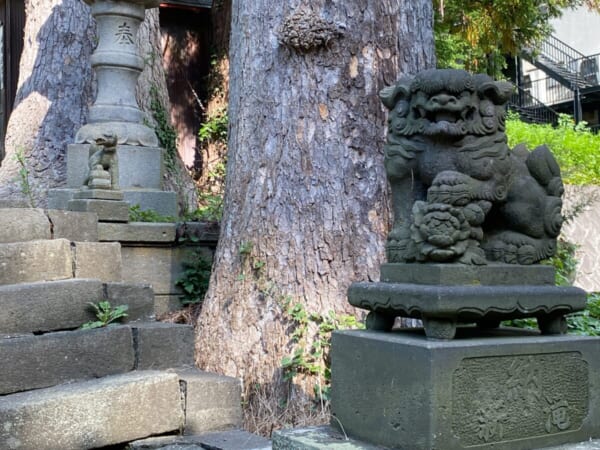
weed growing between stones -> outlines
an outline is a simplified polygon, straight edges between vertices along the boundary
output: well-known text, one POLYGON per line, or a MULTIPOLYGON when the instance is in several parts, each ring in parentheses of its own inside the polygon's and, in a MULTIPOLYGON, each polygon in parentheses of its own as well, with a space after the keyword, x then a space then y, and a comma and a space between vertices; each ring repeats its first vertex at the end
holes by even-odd
POLYGON ((20 187, 23 194, 27 197, 30 207, 35 208, 35 200, 33 196, 33 192, 29 181, 29 177, 30 173, 26 163, 24 152, 22 148, 18 148, 15 153, 14 157, 19 166, 19 175, 20 187))
POLYGON ((109 301, 104 300, 97 304, 89 303, 90 307, 94 311, 97 321, 90 321, 84 324, 79 328, 83 329, 91 329, 117 325, 117 322, 129 315, 127 313, 128 305, 120 305, 113 307, 109 301))
POLYGON ((185 306, 193 304, 201 304, 208 289, 212 265, 211 261, 203 254, 199 251, 193 251, 189 259, 183 262, 183 272, 181 277, 175 281, 175 285, 181 288, 183 293, 180 297, 181 304, 185 306))

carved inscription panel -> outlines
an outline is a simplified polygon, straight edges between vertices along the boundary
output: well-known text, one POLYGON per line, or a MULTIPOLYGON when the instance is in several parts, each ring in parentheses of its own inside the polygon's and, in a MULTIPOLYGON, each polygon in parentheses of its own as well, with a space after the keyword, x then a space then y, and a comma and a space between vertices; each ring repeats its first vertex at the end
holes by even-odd
POLYGON ((589 398, 588 365, 578 351, 535 355, 507 356, 463 359, 453 376, 452 397, 452 431, 464 446, 473 446, 571 431, 579 428, 588 413, 589 398))

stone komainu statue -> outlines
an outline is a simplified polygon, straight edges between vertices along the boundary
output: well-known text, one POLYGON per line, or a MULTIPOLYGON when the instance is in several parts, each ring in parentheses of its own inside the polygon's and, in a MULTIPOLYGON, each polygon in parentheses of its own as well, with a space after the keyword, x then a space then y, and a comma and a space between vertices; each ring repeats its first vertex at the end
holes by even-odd
POLYGON ((88 171, 84 183, 84 185, 91 189, 106 189, 119 190, 119 170, 117 152, 117 143, 118 139, 116 135, 105 135, 96 139, 94 144, 91 144, 89 152, 88 171))
POLYGON ((530 152, 522 145, 509 149, 505 132, 506 104, 513 90, 511 83, 495 81, 485 75, 471 75, 463 70, 425 70, 414 77, 401 79, 397 84, 381 91, 380 96, 384 104, 390 111, 385 157, 386 172, 392 188, 394 224, 386 245, 388 262, 459 262, 469 264, 484 264, 488 261, 522 264, 531 264, 553 255, 556 249, 556 240, 562 224, 561 199, 564 190, 557 162, 547 147, 541 146, 530 152))

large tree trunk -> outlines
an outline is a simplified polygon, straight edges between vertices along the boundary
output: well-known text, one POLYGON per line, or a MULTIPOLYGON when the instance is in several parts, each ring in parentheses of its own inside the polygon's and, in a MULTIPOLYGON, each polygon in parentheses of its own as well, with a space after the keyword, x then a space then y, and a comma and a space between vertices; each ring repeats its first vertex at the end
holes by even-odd
POLYGON ((16 157, 20 156, 29 173, 28 182, 32 190, 31 196, 38 205, 44 205, 48 188, 60 186, 66 178, 65 152, 67 143, 71 142, 75 132, 83 124, 88 106, 92 99, 92 77, 89 59, 93 50, 95 29, 88 7, 79 0, 26 0, 26 24, 24 34, 24 47, 20 64, 20 72, 15 107, 9 120, 6 136, 6 155, 0 169, 0 198, 30 197, 25 193, 27 186, 19 172, 22 168, 16 157))
POLYGON ((281 306, 287 302, 303 304, 307 312, 349 311, 345 290, 352 281, 378 279, 389 215, 388 195, 383 164, 385 115, 377 95, 379 89, 394 82, 401 73, 410 73, 434 66, 431 1, 405 0, 316 0, 304 9, 295 9, 297 0, 259 0, 252 2, 233 0, 230 62, 230 129, 225 208, 211 282, 199 320, 197 340, 197 361, 202 368, 242 377, 246 383, 277 381, 282 358, 290 351, 289 321, 281 306), (307 46, 319 43, 301 30, 316 23, 319 16, 327 21, 316 28, 331 30, 321 47, 297 50, 278 41, 292 37, 294 26, 307 46), (282 23, 294 13, 297 20, 281 34, 282 23))
MULTIPOLYGON (((32 201, 38 206, 46 206, 48 189, 64 185, 66 178, 66 145, 73 142, 74 135, 86 119, 88 108, 93 102, 95 91, 90 60, 96 41, 95 26, 88 7, 80 0, 26 0, 26 24, 24 34, 24 48, 21 56, 18 89, 14 109, 9 120, 6 136, 6 155, 0 168, 0 198, 7 199, 25 198, 32 201), (31 196, 25 193, 30 188, 31 196)), ((147 63, 138 83, 139 98, 148 99, 150 86, 155 86, 167 111, 168 103, 159 45, 160 36, 157 10, 146 12, 146 20, 140 30, 141 51, 147 63)), ((150 114, 148 101, 141 101, 141 107, 150 114)), ((192 184, 185 171, 182 186, 192 184)))

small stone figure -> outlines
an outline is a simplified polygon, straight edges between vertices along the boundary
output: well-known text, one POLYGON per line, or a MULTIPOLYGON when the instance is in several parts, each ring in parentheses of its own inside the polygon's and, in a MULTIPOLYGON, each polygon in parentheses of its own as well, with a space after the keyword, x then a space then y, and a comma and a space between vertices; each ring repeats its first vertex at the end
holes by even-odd
POLYGON ((403 78, 395 85, 382 90, 380 97, 390 112, 385 158, 386 171, 392 188, 394 224, 386 245, 388 262, 458 262, 466 264, 485 264, 490 261, 518 264, 533 264, 556 253, 556 242, 562 223, 561 213, 563 188, 559 167, 549 149, 543 145, 530 152, 522 145, 511 150, 508 146, 504 126, 507 102, 514 88, 508 82, 496 82, 486 75, 472 75, 462 70, 425 70, 414 77, 403 78))
POLYGON ((105 189, 120 190, 119 181, 119 173, 117 153, 117 136, 113 135, 105 135, 96 139, 95 143, 90 145, 90 156, 88 166, 88 173, 84 182, 84 185, 91 189, 105 189))

